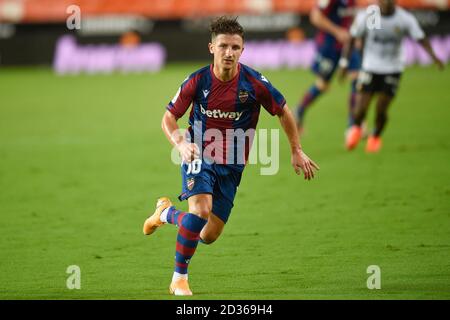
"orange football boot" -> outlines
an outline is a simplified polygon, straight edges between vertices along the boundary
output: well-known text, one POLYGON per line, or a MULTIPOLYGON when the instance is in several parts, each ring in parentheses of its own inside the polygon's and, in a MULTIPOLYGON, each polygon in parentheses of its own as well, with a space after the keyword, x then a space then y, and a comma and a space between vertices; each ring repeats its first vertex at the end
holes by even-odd
POLYGON ((355 148, 359 142, 361 138, 362 134, 362 130, 361 127, 354 125, 349 129, 349 130, 346 137, 346 146, 347 150, 351 150, 355 148))
POLYGON ((382 144, 381 138, 372 135, 368 138, 366 146, 366 152, 371 153, 375 153, 380 151, 382 144))
POLYGON ((170 294, 172 294, 178 296, 193 296, 192 292, 189 287, 188 280, 183 278, 179 278, 181 279, 174 280, 170 285, 169 290, 170 294))
POLYGON ((156 209, 152 216, 151 216, 144 222, 143 231, 144 235, 150 235, 159 227, 164 224, 160 219, 160 216, 164 209, 168 208, 172 206, 172 203, 169 198, 165 197, 162 197, 157 200, 156 209))

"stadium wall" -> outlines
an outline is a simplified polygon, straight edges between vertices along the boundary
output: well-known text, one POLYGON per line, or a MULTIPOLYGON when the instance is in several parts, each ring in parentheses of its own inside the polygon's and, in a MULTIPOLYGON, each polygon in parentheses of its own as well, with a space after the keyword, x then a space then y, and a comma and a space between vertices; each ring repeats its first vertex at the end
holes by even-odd
MULTIPOLYGON (((151 19, 142 16, 128 15, 102 15, 100 16, 82 16, 80 29, 69 30, 65 22, 30 22, 0 23, 0 65, 52 65, 55 61, 58 43, 65 36, 71 36, 80 48, 99 46, 106 50, 118 52, 122 45, 130 47, 125 40, 129 38, 128 32, 132 31, 138 39, 136 43, 150 45, 154 50, 142 52, 150 52, 152 57, 146 60, 160 61, 163 57, 162 65, 167 62, 190 61, 203 61, 211 59, 206 46, 209 40, 208 27, 210 18, 204 17, 173 19, 151 19)), ((308 47, 308 40, 314 36, 315 30, 309 21, 308 15, 292 12, 255 15, 239 14, 239 18, 246 30, 246 40, 249 44, 286 42, 297 46, 302 45, 308 47)), ((416 9, 412 11, 428 34, 443 39, 450 34, 450 11, 444 11, 424 9, 416 9)), ((151 68, 144 65, 143 70, 156 70, 159 68, 151 68)))
MULTIPOLYGON (((315 4, 317 0, 216 0, 212 1, 190 0, 114 0, 0 0, 0 21, 21 22, 63 22, 66 18, 66 9, 73 5, 78 6, 85 15, 91 16, 108 14, 135 15, 157 19, 177 19, 189 17, 205 17, 224 14, 259 14, 280 13, 291 12, 299 14, 307 14, 315 4)), ((450 6, 450 0, 396 0, 400 6, 412 9, 427 9, 448 10, 450 6)), ((364 7, 375 2, 375 0, 357 0, 357 6, 364 7)))

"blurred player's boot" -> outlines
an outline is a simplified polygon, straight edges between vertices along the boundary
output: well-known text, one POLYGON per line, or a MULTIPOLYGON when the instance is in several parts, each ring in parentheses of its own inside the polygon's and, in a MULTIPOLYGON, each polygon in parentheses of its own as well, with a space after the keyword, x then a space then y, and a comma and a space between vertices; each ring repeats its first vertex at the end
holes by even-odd
POLYGON ((188 280, 184 278, 180 278, 180 279, 173 280, 169 288, 170 294, 172 294, 178 296, 192 296, 192 292, 189 287, 188 280))
MULTIPOLYGON (((369 129, 365 120, 361 125, 361 139, 367 139, 369 136, 369 129)), ((345 130, 344 134, 345 138, 347 138, 351 130, 352 126, 350 126, 345 130)))
POLYGON ((156 209, 152 216, 151 216, 144 222, 143 231, 144 235, 149 235, 153 233, 157 228, 164 224, 160 219, 161 214, 163 210, 172 206, 170 199, 166 197, 162 197, 157 200, 156 209))
POLYGON ((349 129, 349 130, 346 137, 346 146, 347 150, 351 150, 355 148, 359 142, 361 138, 362 134, 362 130, 361 127, 354 125, 349 129))
POLYGON ((381 138, 372 135, 368 138, 366 146, 366 152, 370 153, 374 153, 378 152, 381 148, 382 144, 381 138))

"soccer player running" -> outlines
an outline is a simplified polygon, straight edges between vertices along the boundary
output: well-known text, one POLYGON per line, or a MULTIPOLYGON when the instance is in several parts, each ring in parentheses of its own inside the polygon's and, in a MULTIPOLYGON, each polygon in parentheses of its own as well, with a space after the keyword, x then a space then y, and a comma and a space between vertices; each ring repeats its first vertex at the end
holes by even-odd
POLYGON ((244 32, 242 26, 235 19, 220 17, 210 25, 211 41, 208 46, 213 58, 213 64, 200 69, 190 75, 182 84, 176 95, 168 105, 162 120, 162 128, 169 141, 180 153, 183 161, 181 169, 182 181, 182 192, 178 200, 188 200, 189 212, 183 212, 175 208, 167 196, 157 200, 155 213, 144 222, 143 233, 149 236, 159 227, 167 223, 179 226, 176 244, 175 269, 169 289, 170 293, 176 295, 192 295, 188 282, 188 266, 199 241, 208 244, 213 243, 222 232, 231 212, 234 199, 248 155, 251 143, 242 146, 242 139, 253 139, 253 135, 258 119, 261 105, 272 115, 277 115, 290 143, 291 151, 291 163, 297 175, 303 173, 305 179, 309 180, 314 177, 314 171, 319 168, 302 150, 298 137, 295 120, 283 96, 262 74, 238 62, 244 48, 244 32), (192 106, 189 116, 188 136, 180 134, 177 122, 187 111, 192 102, 192 106), (229 137, 229 130, 250 133, 236 136, 241 143, 234 143, 235 136, 229 137), (216 150, 210 152, 212 143, 216 150))
MULTIPOLYGON (((414 16, 396 5, 394 0, 378 0, 380 14, 379 27, 372 21, 376 21, 368 10, 366 14, 358 16, 351 28, 352 39, 344 50, 343 56, 348 59, 355 38, 364 38, 364 45, 362 70, 359 75, 357 85, 359 92, 357 96, 354 117, 355 124, 351 128, 346 138, 346 146, 348 150, 354 149, 358 144, 361 138, 361 124, 365 118, 370 103, 374 94, 379 93, 376 108, 375 129, 366 142, 366 152, 372 153, 380 151, 382 145, 381 136, 388 119, 388 108, 396 94, 402 72, 404 68, 402 61, 402 41, 405 36, 410 36, 421 44, 437 66, 442 70, 444 66, 436 56, 429 42, 414 16)), ((345 74, 345 68, 338 73, 345 74)))
MULTIPOLYGON (((315 39, 317 53, 311 68, 316 76, 315 82, 304 95, 296 110, 297 127, 301 135, 303 133, 305 112, 320 95, 328 90, 332 78, 337 68, 341 55, 342 47, 351 39, 348 30, 352 22, 356 11, 355 0, 318 0, 317 6, 312 9, 310 16, 311 23, 319 29, 318 33, 315 39)), ((351 80, 351 89, 349 101, 349 126, 353 125, 352 113, 355 103, 357 73, 360 67, 360 52, 355 47, 350 60, 346 66, 351 73, 349 73, 351 80)))

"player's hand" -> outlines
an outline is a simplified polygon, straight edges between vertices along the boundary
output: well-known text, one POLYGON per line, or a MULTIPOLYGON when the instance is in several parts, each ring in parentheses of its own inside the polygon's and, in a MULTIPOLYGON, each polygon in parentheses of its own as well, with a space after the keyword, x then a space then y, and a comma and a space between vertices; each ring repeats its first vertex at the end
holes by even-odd
POLYGON ((345 29, 343 28, 339 28, 337 29, 336 30, 334 35, 335 35, 336 40, 342 44, 345 44, 350 41, 351 37, 349 32, 345 29))
POLYGON ((292 153, 291 158, 291 162, 297 175, 300 175, 302 171, 306 180, 310 180, 315 177, 314 176, 314 170, 318 170, 320 169, 318 165, 307 156, 302 150, 298 149, 296 151, 292 153))
POLYGON ((177 148, 182 158, 183 162, 188 163, 192 162, 193 160, 198 159, 200 154, 198 146, 194 143, 189 143, 185 141, 183 141, 177 145, 177 148))

